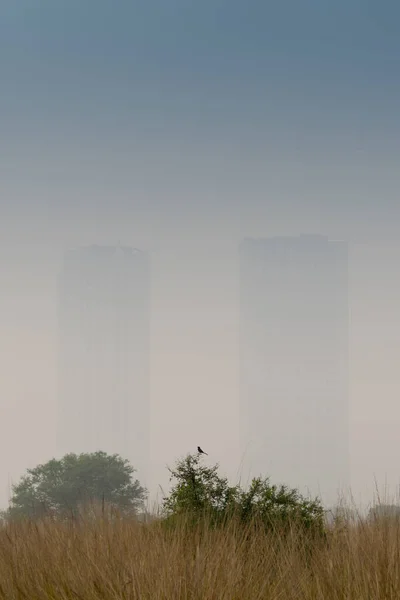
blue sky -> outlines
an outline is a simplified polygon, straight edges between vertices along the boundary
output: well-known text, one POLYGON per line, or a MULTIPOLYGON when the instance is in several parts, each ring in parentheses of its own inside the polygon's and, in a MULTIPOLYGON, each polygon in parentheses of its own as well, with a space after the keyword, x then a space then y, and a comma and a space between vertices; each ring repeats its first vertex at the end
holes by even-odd
MULTIPOLYGON (((28 108, 39 116, 41 112, 36 102, 42 101, 42 115, 82 113, 97 95, 98 110, 116 107, 123 111, 132 107, 137 114, 150 115, 157 110, 169 117, 195 116, 226 120, 233 117, 249 120, 267 116, 271 103, 279 99, 282 113, 317 112, 332 108, 332 98, 338 103, 330 118, 346 106, 363 113, 391 102, 387 96, 383 102, 382 95, 398 96, 397 72, 400 46, 397 24, 400 10, 395 2, 316 1, 244 2, 215 0, 193 3, 185 1, 109 2, 52 2, 20 0, 2 3, 0 29, 1 66, 5 90, 2 103, 3 110, 28 108), (273 97, 265 103, 265 94, 273 97), (242 90, 235 98, 230 94, 242 90)), ((373 122, 377 115, 369 114, 373 122)))
POLYGON ((195 232, 236 237, 313 230, 356 240, 397 238, 399 217, 400 99, 400 7, 396 1, 318 0, 245 1, 209 0, 194 3, 182 0, 104 1, 5 0, 0 7, 0 202, 4 240, 52 237, 64 243, 81 228, 83 239, 95 217, 100 237, 127 236, 133 221, 136 225, 132 237, 146 230, 149 247, 155 235, 173 231, 175 235, 190 236, 195 232))
POLYGON ((122 71, 128 67, 134 67, 143 74, 158 74, 165 69, 171 72, 190 75, 195 67, 200 68, 205 76, 225 74, 239 76, 244 66, 255 65, 253 69, 286 65, 292 70, 298 66, 308 73, 314 69, 338 69, 345 77, 361 68, 365 73, 383 69, 386 73, 394 70, 396 61, 393 55, 399 48, 397 22, 399 7, 395 0, 379 2, 349 0, 336 2, 310 0, 273 2, 251 0, 247 2, 220 0, 209 0, 199 3, 183 1, 121 1, 116 5, 110 1, 58 2, 40 0, 34 4, 26 0, 6 1, 2 4, 2 46, 12 51, 17 59, 29 51, 31 59, 40 58, 51 64, 61 61, 61 65, 101 66, 100 70, 122 71), (119 70, 115 60, 121 61, 119 70))
MULTIPOLYGON (((122 113, 132 107, 132 117, 139 114, 151 117, 154 112, 174 118, 186 116, 226 120, 233 117, 249 121, 268 116, 268 111, 278 99, 282 114, 319 113, 330 108, 332 118, 346 106, 364 115, 369 109, 372 122, 376 121, 375 109, 396 107, 390 101, 399 95, 397 72, 400 46, 398 26, 399 9, 395 2, 330 2, 318 1, 244 2, 215 0, 196 3, 171 1, 123 2, 52 2, 19 0, 2 3, 0 28, 1 68, 3 77, 2 112, 13 109, 10 114, 29 108, 27 118, 33 114, 50 117, 78 113, 86 117, 85 110, 97 96, 97 111, 118 108, 122 113)), ((384 122, 389 116, 381 114, 384 122)))
POLYGON ((5 0, 0 9, 0 170, 0 199, 6 236, 32 238, 31 223, 42 238, 46 232, 76 231, 96 218, 105 238, 110 221, 124 235, 124 227, 134 219, 141 231, 163 233, 155 223, 163 220, 165 231, 173 229, 180 235, 215 224, 215 235, 261 235, 276 231, 318 229, 339 237, 392 239, 397 236, 400 140, 399 22, 400 10, 397 2, 288 0, 278 2, 209 0, 195 3, 182 0, 95 1, 5 0))
POLYGON ((240 171, 241 180, 234 184, 243 192, 252 180, 256 189, 264 189, 263 172, 288 171, 294 163, 306 166, 308 179, 314 167, 325 169, 340 168, 332 177, 348 178, 349 164, 356 180, 371 173, 371 167, 380 169, 375 180, 392 182, 399 152, 399 91, 398 63, 400 58, 399 9, 397 2, 283 0, 279 2, 207 0, 198 3, 183 1, 67 1, 4 1, 0 10, 0 68, 2 89, 0 97, 1 151, 4 191, 14 191, 16 207, 21 196, 13 179, 31 179, 33 191, 42 171, 50 181, 60 169, 65 175, 63 183, 85 179, 82 168, 92 182, 111 186, 131 182, 133 156, 143 189, 150 178, 143 175, 152 156, 152 185, 158 177, 162 189, 166 184, 163 168, 168 170, 178 194, 187 192, 181 175, 208 178, 222 198, 227 182, 240 171))

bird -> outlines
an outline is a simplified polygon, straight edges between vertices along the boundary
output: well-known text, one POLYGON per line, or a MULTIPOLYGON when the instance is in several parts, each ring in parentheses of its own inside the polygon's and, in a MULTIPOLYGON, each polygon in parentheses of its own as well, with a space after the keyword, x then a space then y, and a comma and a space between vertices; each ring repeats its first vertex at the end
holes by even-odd
POLYGON ((207 453, 202 450, 200 446, 198 446, 197 449, 199 454, 203 454, 208 455, 207 453))

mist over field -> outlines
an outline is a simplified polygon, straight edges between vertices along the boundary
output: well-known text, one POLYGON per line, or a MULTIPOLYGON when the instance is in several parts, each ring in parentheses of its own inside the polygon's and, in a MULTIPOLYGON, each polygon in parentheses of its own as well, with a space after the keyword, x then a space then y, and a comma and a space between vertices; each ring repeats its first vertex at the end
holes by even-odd
POLYGON ((206 463, 216 463, 234 483, 259 473, 319 495, 331 506, 337 493, 351 489, 356 504, 369 503, 377 486, 396 495, 399 478, 398 448, 400 376, 399 191, 400 127, 398 109, 400 103, 398 6, 389 0, 360 7, 355 0, 333 3, 206 0, 190 6, 181 0, 137 2, 65 2, 5 0, 0 9, 0 274, 0 394, 3 426, 0 442, 0 506, 6 506, 11 486, 28 469, 68 452, 115 451, 130 459, 155 503, 169 485, 167 467, 199 445, 207 452, 206 463), (265 248, 254 250, 242 261, 246 243, 265 248))

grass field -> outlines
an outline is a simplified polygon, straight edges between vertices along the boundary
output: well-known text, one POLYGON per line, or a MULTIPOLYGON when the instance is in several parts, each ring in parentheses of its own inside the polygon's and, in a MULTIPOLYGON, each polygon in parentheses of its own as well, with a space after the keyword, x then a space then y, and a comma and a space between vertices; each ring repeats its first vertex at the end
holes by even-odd
POLYGON ((158 521, 144 524, 129 520, 109 520, 101 517, 78 524, 63 524, 52 522, 9 524, 0 531, 0 598, 15 599, 125 599, 156 600, 195 599, 199 600, 224 599, 229 600, 266 599, 271 600, 332 599, 367 600, 400 598, 400 519, 374 521, 343 522, 329 529, 327 540, 306 544, 307 539, 294 529, 286 539, 278 530, 267 535, 260 530, 244 529, 233 522, 224 529, 214 530, 204 523, 194 531, 183 524, 169 531, 158 521))

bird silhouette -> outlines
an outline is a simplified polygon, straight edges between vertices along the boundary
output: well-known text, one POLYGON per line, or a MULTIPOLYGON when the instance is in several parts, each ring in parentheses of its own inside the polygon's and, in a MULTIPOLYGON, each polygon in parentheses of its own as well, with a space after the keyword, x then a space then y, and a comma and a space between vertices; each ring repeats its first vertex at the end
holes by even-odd
POLYGON ((197 449, 199 454, 203 454, 208 455, 207 453, 202 450, 200 446, 198 446, 197 449))

